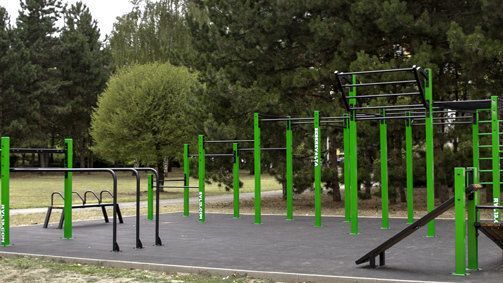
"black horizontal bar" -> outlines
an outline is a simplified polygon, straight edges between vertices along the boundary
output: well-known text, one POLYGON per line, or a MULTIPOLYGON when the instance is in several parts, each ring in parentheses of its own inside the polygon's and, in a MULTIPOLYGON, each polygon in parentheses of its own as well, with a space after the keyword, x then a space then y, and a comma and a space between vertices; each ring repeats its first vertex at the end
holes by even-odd
POLYGON ((345 98, 350 99, 366 99, 377 98, 390 97, 409 96, 416 95, 420 95, 420 93, 418 92, 407 92, 405 93, 394 93, 384 94, 366 95, 348 96, 345 98))
MULTIPOLYGON (((286 148, 260 148, 261 151, 265 151, 282 150, 286 150, 286 148)), ((240 148, 242 149, 237 149, 240 151, 254 151, 254 148, 240 148)))
POLYGON ((406 84, 417 83, 417 81, 415 80, 405 80, 403 81, 391 81, 379 82, 365 83, 349 84, 345 84, 341 86, 348 88, 355 87, 377 86, 384 85, 393 85, 406 84))
POLYGON ((419 108, 424 108, 424 105, 422 104, 410 104, 408 105, 391 105, 373 106, 353 107, 350 108, 350 110, 362 110, 381 109, 398 109, 396 108, 403 109, 408 110, 408 109, 412 110, 416 110, 419 108))
POLYGON ((373 74, 382 73, 401 72, 411 71, 415 68, 395 68, 397 69, 393 69, 373 70, 364 71, 346 72, 340 72, 336 71, 335 74, 338 75, 356 75, 373 74))
POLYGON ((206 140, 208 141, 204 141, 204 143, 231 143, 248 142, 252 142, 255 140, 206 140))
POLYGON ((186 181, 184 179, 165 179, 164 182, 173 182, 186 181))
POLYGON ((231 153, 216 153, 212 154, 205 154, 205 157, 230 157, 235 156, 231 153))
POLYGON ((19 167, 14 167, 9 169, 12 172, 108 172, 112 174, 112 175, 116 175, 114 171, 115 170, 113 170, 109 168, 61 168, 55 167, 49 168, 45 168, 19 167))
POLYGON ((308 120, 312 120, 315 118, 311 117, 298 117, 296 118, 270 118, 260 119, 260 121, 267 122, 284 121, 295 121, 308 120))
POLYGON ((479 209, 503 209, 503 206, 499 206, 483 205, 477 205, 476 208, 479 209))
POLYGON ((411 119, 418 118, 416 117, 422 118, 422 116, 380 116, 382 117, 375 116, 377 117, 370 117, 358 118, 355 120, 386 120, 403 119, 411 119))
MULTIPOLYGON (((436 123, 434 121, 433 125, 443 125, 460 124, 472 124, 472 122, 466 121, 453 121, 455 122, 441 123, 440 122, 436 123)), ((425 126, 425 123, 415 123, 412 125, 419 126, 425 126)))
POLYGON ((10 148, 10 152, 13 153, 45 153, 62 154, 66 153, 66 151, 62 149, 58 149, 38 148, 10 148))
POLYGON ((183 186, 159 186, 159 188, 191 188, 195 189, 193 188, 199 188, 196 186, 185 186, 187 187, 183 186))

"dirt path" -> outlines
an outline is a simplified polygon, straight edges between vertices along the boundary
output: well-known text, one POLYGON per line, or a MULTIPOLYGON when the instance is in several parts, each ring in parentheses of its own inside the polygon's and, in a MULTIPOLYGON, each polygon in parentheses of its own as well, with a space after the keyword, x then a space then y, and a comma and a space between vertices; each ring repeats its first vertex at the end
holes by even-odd
MULTIPOLYGON (((233 194, 224 194, 222 195, 206 196, 206 203, 209 204, 223 203, 232 202, 233 198, 233 194)), ((47 210, 46 206, 39 208, 17 209, 10 209, 11 215, 21 215, 41 213, 45 213, 47 210)), ((165 206, 178 205, 183 204, 183 198, 177 198, 175 199, 169 199, 161 200, 160 203, 161 206, 165 206)), ((276 191, 265 191, 261 193, 262 197, 277 197, 282 195, 281 189, 276 191)), ((254 192, 250 193, 240 193, 240 200, 251 201, 254 197, 254 192)), ((135 202, 124 202, 119 204, 121 208, 134 208, 136 204, 135 202)), ((198 198, 196 197, 189 198, 189 203, 194 204, 198 202, 198 198)), ((142 201, 141 206, 143 207, 147 205, 147 201, 142 201)))

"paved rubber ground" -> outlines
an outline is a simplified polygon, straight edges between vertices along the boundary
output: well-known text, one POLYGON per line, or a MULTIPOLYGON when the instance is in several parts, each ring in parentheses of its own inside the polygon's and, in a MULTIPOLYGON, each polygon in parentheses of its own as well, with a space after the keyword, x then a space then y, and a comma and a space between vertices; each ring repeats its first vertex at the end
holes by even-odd
POLYGON ((148 263, 294 273, 392 279, 428 281, 503 282, 502 250, 481 234, 479 247, 480 267, 484 270, 474 272, 467 277, 457 277, 450 274, 454 269, 454 246, 453 235, 454 222, 450 220, 437 220, 437 238, 424 238, 426 232, 423 228, 389 250, 386 255, 387 266, 376 269, 371 269, 365 266, 355 266, 354 261, 368 251, 406 226, 404 219, 391 219, 391 230, 380 230, 380 219, 360 218, 360 236, 348 236, 348 224, 343 222, 341 218, 331 217, 323 217, 323 228, 313 228, 314 219, 310 217, 296 217, 294 221, 285 221, 283 216, 263 216, 263 224, 259 225, 253 224, 253 216, 243 216, 239 219, 233 219, 231 215, 207 214, 207 223, 201 224, 196 221, 195 214, 186 218, 177 213, 161 215, 161 237, 165 246, 159 247, 152 246, 154 238, 153 234, 154 222, 142 221, 142 238, 145 248, 141 250, 134 249, 134 218, 125 218, 125 224, 119 225, 118 233, 121 252, 117 253, 111 252, 111 225, 95 221, 79 222, 74 225, 74 240, 62 240, 62 230, 53 229, 42 229, 40 225, 11 228, 12 247, 0 248, 1 251, 107 260, 131 261, 148 263))

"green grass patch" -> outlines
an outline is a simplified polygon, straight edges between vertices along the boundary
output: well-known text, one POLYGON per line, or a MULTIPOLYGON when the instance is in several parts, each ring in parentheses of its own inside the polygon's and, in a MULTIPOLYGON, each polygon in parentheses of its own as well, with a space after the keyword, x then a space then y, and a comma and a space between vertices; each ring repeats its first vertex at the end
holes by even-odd
POLYGON ((26 257, 20 257, 18 258, 0 258, 0 275, 3 282, 69 282, 73 281, 80 282, 170 282, 193 282, 197 283, 201 282, 234 282, 238 283, 261 282, 271 282, 266 280, 259 280, 241 276, 214 276, 207 274, 170 274, 161 272, 133 269, 117 268, 113 268, 95 265, 62 263, 38 258, 26 257))
MULTIPOLYGON (((63 192, 63 174, 34 174, 18 173, 11 175, 11 186, 10 190, 11 200, 11 209, 21 208, 44 207, 50 205, 50 196, 52 192, 63 192)), ((84 173, 73 173, 73 190, 82 194, 87 190, 98 192, 102 190, 112 190, 112 180, 109 174, 97 173, 90 174, 84 173)), ((130 202, 135 201, 136 182, 134 177, 128 173, 120 172, 118 180, 119 202, 130 202)), ((254 176, 244 172, 240 177, 243 184, 240 192, 254 192, 254 176)), ((262 190, 280 190, 281 186, 273 176, 264 175, 262 181, 262 190)), ((206 192, 208 196, 226 194, 233 192, 226 191, 224 186, 220 186, 216 183, 206 184, 206 192)), ((161 194, 161 199, 179 198, 183 197, 183 188, 177 188, 175 189, 165 189, 165 192, 161 194)), ((142 175, 141 189, 142 191, 142 199, 146 200, 147 185, 146 176, 142 175)), ((169 179, 179 179, 183 178, 180 170, 169 174, 169 179)), ((198 180, 191 177, 190 186, 197 186, 198 180)), ((168 184, 176 186, 183 186, 182 182, 171 182, 168 184)), ((197 189, 191 189, 191 196, 197 196, 197 189)), ((61 199, 55 198, 58 204, 62 204, 61 199)), ((76 204, 78 199, 74 198, 76 204)))

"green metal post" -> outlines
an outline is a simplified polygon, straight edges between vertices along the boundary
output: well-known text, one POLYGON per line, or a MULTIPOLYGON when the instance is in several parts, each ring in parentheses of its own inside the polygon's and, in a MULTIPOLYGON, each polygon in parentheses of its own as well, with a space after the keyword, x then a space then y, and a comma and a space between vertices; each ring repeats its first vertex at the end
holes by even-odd
POLYGON ((2 246, 10 246, 10 137, 2 137, 1 142, 1 195, 0 193, 1 201, 0 211, 1 217, 1 240, 2 246))
POLYGON ((255 198, 254 202, 255 206, 255 224, 261 224, 261 150, 260 133, 259 114, 254 112, 254 165, 255 187, 255 198))
MULTIPOLYGON (((433 116, 432 112, 433 100, 432 72, 431 69, 426 69, 427 75, 428 73, 428 78, 425 82, 425 99, 428 104, 428 108, 426 110, 425 126, 426 146, 426 176, 427 198, 427 211, 430 212, 435 208, 435 201, 434 178, 434 142, 433 138, 434 133, 433 126, 433 116)), ((427 225, 427 237, 435 237, 435 220, 431 220, 427 225)))
POLYGON ((239 173, 240 158, 238 152, 238 145, 237 143, 233 143, 233 192, 234 198, 233 202, 234 206, 234 218, 238 218, 240 217, 239 208, 239 192, 240 188, 239 173))
MULTIPOLYGON (((475 226, 477 221, 479 217, 476 207, 479 203, 479 193, 477 189, 472 195, 472 196, 467 198, 467 204, 466 204, 468 212, 467 215, 467 239, 468 245, 467 249, 468 255, 468 270, 478 270, 478 243, 477 230, 475 226)), ((472 180, 468 180, 467 184, 479 184, 479 173, 477 167, 471 167, 472 180)))
POLYGON ((190 167, 189 150, 189 146, 188 144, 184 144, 183 151, 183 163, 184 185, 184 201, 183 216, 188 217, 189 215, 189 202, 190 192, 189 188, 190 176, 190 167))
MULTIPOLYGON (((356 110, 351 110, 350 113, 349 135, 350 139, 350 166, 349 166, 351 174, 350 179, 351 187, 350 185, 351 201, 351 206, 350 204, 351 212, 351 235, 357 235, 359 227, 358 214, 358 178, 357 137, 357 129, 356 114, 356 110)), ((356 95, 357 92, 356 87, 352 87, 349 93, 349 97, 357 96, 356 95)), ((356 98, 349 98, 349 105, 353 107, 356 105, 356 98)), ((353 75, 352 80, 353 84, 356 84, 356 76, 353 75)))
POLYGON ((466 248, 465 244, 466 238, 465 207, 465 190, 466 186, 465 181, 465 168, 457 167, 455 169, 455 178, 454 182, 455 190, 455 270, 454 275, 466 276, 466 248))
POLYGON ((153 176, 152 174, 148 174, 147 177, 148 178, 147 183, 147 220, 153 220, 154 211, 153 207, 154 199, 153 194, 154 196, 153 189, 153 176))
MULTIPOLYGON (((380 148, 381 170, 381 190, 382 212, 382 220, 381 229, 389 229, 389 210, 388 187, 388 162, 387 139, 387 124, 385 120, 380 120, 380 148)), ((380 114, 384 117, 386 113, 383 109, 380 114)))
POLYGON ((293 220, 293 133, 290 120, 287 121, 286 138, 286 186, 287 208, 287 220, 293 220))
POLYGON ((314 114, 314 175, 315 197, 315 227, 321 227, 321 166, 322 168, 320 153, 321 143, 320 124, 320 120, 319 111, 315 111, 314 114))
MULTIPOLYGON (((64 239, 72 239, 72 201, 73 195, 72 190, 72 180, 73 174, 70 172, 65 172, 64 183, 64 239)), ((73 139, 65 139, 66 157, 65 164, 66 168, 73 168, 73 139)))
MULTIPOLYGON (((413 173, 413 150, 412 127, 412 120, 410 119, 405 120, 406 128, 405 134, 406 138, 406 188, 407 214, 408 224, 412 224, 414 221, 414 202, 413 173)), ((406 114, 410 117, 410 112, 406 114)))
POLYGON ((344 174, 344 184, 345 220, 346 222, 350 222, 351 218, 351 201, 350 185, 351 187, 350 178, 350 142, 349 131, 350 133, 349 126, 349 116, 344 118, 343 131, 343 136, 344 158, 343 168, 344 174))
POLYGON ((198 203, 199 211, 199 221, 204 224, 205 220, 205 156, 204 139, 204 135, 198 135, 198 167, 199 189, 199 193, 198 197, 199 205, 198 203))
MULTIPOLYGON (((491 147, 492 155, 492 164, 493 202, 493 206, 499 206, 500 200, 500 153, 500 141, 499 143, 500 135, 499 126, 498 103, 498 96, 491 96, 491 122, 492 136, 491 134, 492 142, 492 149, 491 147)), ((499 210, 495 209, 493 213, 493 219, 495 223, 499 222, 500 217, 499 214, 499 210)))

